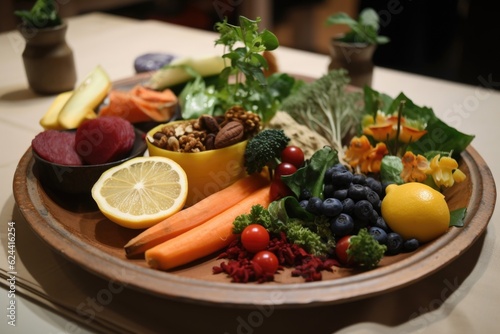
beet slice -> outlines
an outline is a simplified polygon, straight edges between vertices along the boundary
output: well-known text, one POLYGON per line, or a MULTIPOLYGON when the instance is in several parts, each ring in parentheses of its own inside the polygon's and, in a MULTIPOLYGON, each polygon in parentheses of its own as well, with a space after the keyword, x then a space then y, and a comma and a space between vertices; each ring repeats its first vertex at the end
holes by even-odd
POLYGON ((122 118, 113 116, 101 117, 86 121, 79 126, 76 132, 75 145, 76 151, 86 164, 101 164, 119 160, 127 156, 133 146, 135 138, 134 128, 130 122, 122 118))
POLYGON ((54 130, 47 130, 36 135, 32 142, 32 147, 35 153, 39 155, 43 159, 55 163, 65 165, 82 165, 82 160, 75 150, 75 132, 65 132, 54 130))

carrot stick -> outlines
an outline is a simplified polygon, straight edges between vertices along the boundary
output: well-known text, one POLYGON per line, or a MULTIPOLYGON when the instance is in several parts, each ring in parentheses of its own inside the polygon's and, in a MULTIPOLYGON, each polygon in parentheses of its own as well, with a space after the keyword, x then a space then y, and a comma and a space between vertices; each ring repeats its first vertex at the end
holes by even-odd
POLYGON ((250 196, 256 191, 268 185, 269 181, 268 177, 258 174, 253 174, 237 181, 231 185, 211 195, 197 203, 175 214, 144 231, 129 241, 124 247, 127 255, 132 256, 144 253, 148 249, 185 232, 203 223, 250 196))
POLYGON ((185 264, 211 254, 229 245, 237 236, 232 232, 234 219, 241 214, 249 213, 253 205, 259 204, 267 208, 270 202, 269 189, 266 187, 255 192, 247 198, 216 216, 204 223, 176 237, 154 247, 145 252, 145 257, 149 266, 156 269, 165 270, 171 269, 185 264))

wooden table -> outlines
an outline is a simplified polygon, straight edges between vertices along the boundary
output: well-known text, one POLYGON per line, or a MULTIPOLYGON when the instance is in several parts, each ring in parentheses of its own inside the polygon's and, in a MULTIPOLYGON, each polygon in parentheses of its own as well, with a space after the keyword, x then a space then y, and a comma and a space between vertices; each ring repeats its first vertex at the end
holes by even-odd
MULTIPOLYGON (((58 332, 81 333, 93 332, 244 333, 275 332, 300 333, 306 332, 323 333, 388 333, 491 333, 497 329, 497 311, 500 306, 500 290, 498 286, 500 249, 495 244, 496 232, 500 225, 500 214, 494 213, 484 236, 449 266, 416 283, 383 295, 329 307, 282 310, 258 307, 248 309, 207 307, 203 305, 167 301, 123 287, 118 288, 77 266, 54 252, 30 230, 16 206, 12 193, 12 180, 17 164, 33 138, 41 130, 38 121, 53 100, 53 96, 37 96, 28 89, 21 58, 24 43, 17 32, 0 33, 0 151, 2 155, 0 170, 3 190, 0 194, 2 251, 1 262, 3 273, 7 272, 7 251, 6 242, 8 222, 16 222, 16 265, 19 269, 15 298, 8 297, 9 289, 6 279, 2 278, 1 303, 5 314, 11 300, 16 301, 16 327, 9 326, 5 316, 0 323, 0 333, 54 333, 58 332)), ((198 56, 202 54, 220 54, 221 49, 214 49, 215 34, 153 21, 138 21, 95 13, 69 19, 68 41, 75 54, 79 81, 97 65, 104 67, 113 81, 134 75, 133 60, 140 54, 157 51, 169 52, 181 56, 198 56)), ((477 135, 472 145, 486 161, 496 179, 500 178, 500 160, 496 146, 499 136, 500 113, 496 110, 500 104, 500 93, 491 89, 500 84, 493 74, 478 74, 477 86, 467 86, 380 68, 375 69, 373 87, 392 96, 404 91, 417 104, 429 106, 446 122, 464 132, 477 135)), ((329 60, 326 56, 281 47, 276 53, 281 71, 315 77, 325 74, 329 60)))

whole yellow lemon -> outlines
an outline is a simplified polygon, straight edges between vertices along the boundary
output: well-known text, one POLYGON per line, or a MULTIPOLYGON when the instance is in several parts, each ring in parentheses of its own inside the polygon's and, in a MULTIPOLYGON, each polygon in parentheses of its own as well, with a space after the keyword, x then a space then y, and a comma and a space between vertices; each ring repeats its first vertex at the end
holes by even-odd
POLYGON ((450 212, 444 196, 438 191, 422 183, 414 182, 410 182, 400 185, 390 184, 386 189, 386 195, 383 200, 381 206, 381 210, 382 216, 390 228, 395 232, 399 234, 405 239, 416 238, 421 244, 432 240, 442 235, 448 230, 450 219, 450 212))

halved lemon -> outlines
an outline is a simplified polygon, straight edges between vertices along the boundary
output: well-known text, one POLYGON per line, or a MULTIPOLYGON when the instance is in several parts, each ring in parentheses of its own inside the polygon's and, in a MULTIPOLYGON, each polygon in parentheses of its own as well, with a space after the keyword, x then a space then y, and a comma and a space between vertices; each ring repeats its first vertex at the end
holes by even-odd
POLYGON ((188 180, 185 172, 175 161, 164 157, 137 157, 104 172, 92 188, 92 196, 103 214, 112 221, 127 228, 138 229, 148 228, 174 214, 182 209, 186 201, 188 189, 188 180))

